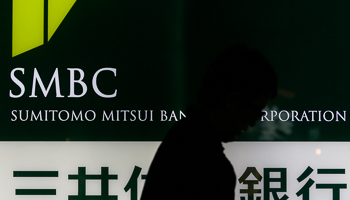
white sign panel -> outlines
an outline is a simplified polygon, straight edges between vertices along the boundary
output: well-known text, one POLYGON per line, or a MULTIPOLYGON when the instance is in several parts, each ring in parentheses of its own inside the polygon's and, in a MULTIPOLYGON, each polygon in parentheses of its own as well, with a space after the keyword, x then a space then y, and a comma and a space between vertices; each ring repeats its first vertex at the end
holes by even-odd
POLYGON ((141 193, 149 165, 160 142, 47 142, 2 142, 0 146, 0 161, 1 165, 0 174, 0 199, 17 200, 48 200, 101 199, 108 196, 110 200, 130 200, 131 196, 139 198, 141 193))
POLYGON ((347 186, 350 182, 350 176, 348 170, 350 166, 350 161, 348 158, 348 152, 350 152, 350 143, 342 142, 239 142, 225 145, 225 153, 234 166, 237 178, 236 199, 245 200, 276 200, 280 199, 303 200, 345 200, 350 199, 350 191, 347 186))
MULTIPOLYGON (((140 197, 149 166, 158 147, 161 142, 2 142, 0 146, 0 199, 23 200, 54 200, 101 199, 105 198, 123 200, 130 200, 139 199, 140 197)), ((347 154, 350 150, 350 143, 284 142, 237 142, 224 145, 225 153, 234 166, 237 178, 236 200, 275 200, 279 199, 322 200, 333 200, 350 199, 350 192, 348 188, 350 181, 348 170, 350 163, 347 158, 347 154)))

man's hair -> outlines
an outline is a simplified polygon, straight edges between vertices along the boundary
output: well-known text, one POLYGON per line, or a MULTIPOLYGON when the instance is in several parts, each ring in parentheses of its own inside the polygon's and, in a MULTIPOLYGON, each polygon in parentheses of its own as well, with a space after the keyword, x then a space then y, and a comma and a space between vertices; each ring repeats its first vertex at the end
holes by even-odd
POLYGON ((210 66, 206 72, 201 86, 197 96, 197 103, 208 106, 213 106, 223 101, 228 94, 237 93, 243 98, 248 98, 246 99, 257 97, 263 95, 270 96, 270 98, 274 98, 277 94, 277 77, 273 68, 261 53, 255 50, 248 49, 243 45, 237 45, 228 49, 218 56, 210 66))

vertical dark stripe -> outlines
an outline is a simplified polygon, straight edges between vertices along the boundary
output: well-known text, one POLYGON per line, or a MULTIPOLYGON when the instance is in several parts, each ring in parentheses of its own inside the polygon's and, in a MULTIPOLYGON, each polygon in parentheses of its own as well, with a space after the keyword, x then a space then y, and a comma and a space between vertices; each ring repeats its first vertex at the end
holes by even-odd
POLYGON ((80 197, 82 199, 86 197, 86 168, 84 167, 78 167, 78 197, 80 197))
POLYGON ((44 45, 48 40, 48 0, 44 0, 44 45))
POLYGON ((108 175, 109 171, 108 167, 101 167, 101 199, 107 199, 109 194, 109 179, 108 175))

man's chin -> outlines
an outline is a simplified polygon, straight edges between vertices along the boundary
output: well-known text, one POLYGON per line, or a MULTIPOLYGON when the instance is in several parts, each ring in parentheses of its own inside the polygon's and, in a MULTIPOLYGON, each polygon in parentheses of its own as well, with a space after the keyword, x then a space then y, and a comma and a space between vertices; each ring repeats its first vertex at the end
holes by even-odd
POLYGON ((234 131, 236 132, 231 132, 226 134, 223 136, 221 141, 225 143, 236 141, 236 137, 240 135, 241 133, 241 131, 234 131))
POLYGON ((221 142, 225 143, 234 142, 236 140, 224 140, 221 142))

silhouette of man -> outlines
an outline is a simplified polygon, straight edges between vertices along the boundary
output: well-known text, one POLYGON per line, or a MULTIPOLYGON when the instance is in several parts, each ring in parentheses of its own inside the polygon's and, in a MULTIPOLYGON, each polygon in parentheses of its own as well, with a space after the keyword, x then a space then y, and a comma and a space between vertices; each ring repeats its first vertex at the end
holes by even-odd
POLYGON ((262 110, 267 104, 269 99, 274 98, 277 94, 277 78, 273 69, 265 58, 258 51, 250 50, 242 46, 235 46, 222 53, 209 68, 206 73, 197 97, 197 105, 189 108, 186 118, 176 123, 171 129, 161 144, 151 164, 142 194, 141 200, 213 200, 234 199, 235 193, 236 177, 232 166, 224 154, 222 142, 231 142, 250 126, 254 126, 256 122, 262 115, 262 110))

